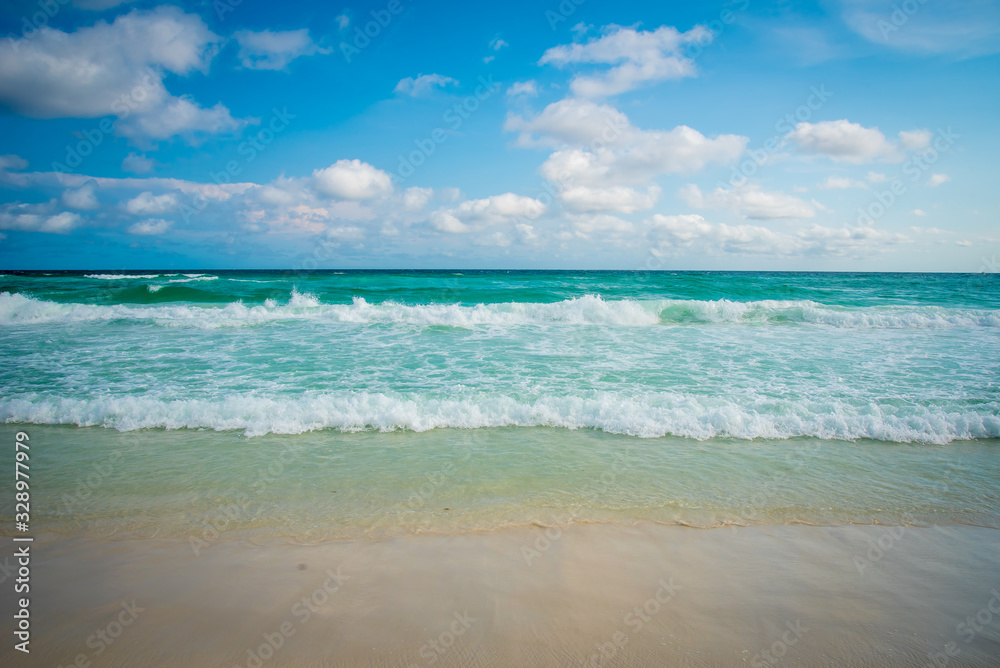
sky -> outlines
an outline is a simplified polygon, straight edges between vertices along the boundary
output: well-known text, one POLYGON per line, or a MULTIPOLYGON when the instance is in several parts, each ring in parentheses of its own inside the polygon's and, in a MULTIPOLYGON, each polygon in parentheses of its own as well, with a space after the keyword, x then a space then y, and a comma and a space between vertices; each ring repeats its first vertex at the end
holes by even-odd
POLYGON ((6 0, 0 14, 0 269, 496 268, 668 270, 997 271, 1000 252, 1000 130, 1000 0, 872 0, 679 2, 572 0, 490 3, 390 0, 359 3, 245 0, 6 0))

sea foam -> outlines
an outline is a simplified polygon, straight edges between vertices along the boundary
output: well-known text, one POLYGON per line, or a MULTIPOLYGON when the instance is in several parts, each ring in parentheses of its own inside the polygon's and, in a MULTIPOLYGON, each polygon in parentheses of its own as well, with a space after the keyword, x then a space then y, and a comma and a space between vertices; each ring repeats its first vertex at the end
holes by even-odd
POLYGON ((292 396, 232 395, 217 399, 165 399, 130 396, 87 398, 59 398, 35 395, 0 400, 0 418, 8 422, 108 427, 123 431, 147 428, 237 430, 253 437, 269 433, 292 434, 325 429, 345 431, 423 431, 439 428, 530 427, 589 428, 650 439, 669 435, 692 438, 779 439, 810 437, 838 440, 870 439, 884 441, 946 444, 950 441, 1000 437, 1000 402, 984 402, 971 407, 958 400, 938 405, 854 403, 842 400, 743 398, 739 400, 665 392, 631 396, 614 392, 591 393, 586 396, 546 396, 530 400, 500 394, 448 399, 426 396, 346 391, 292 396))
POLYGON ((787 301, 769 300, 742 302, 727 300, 606 300, 593 294, 551 303, 517 302, 468 305, 441 303, 411 305, 390 301, 375 304, 356 296, 350 304, 325 304, 313 295, 293 290, 286 304, 269 299, 262 304, 247 305, 239 301, 217 306, 204 306, 181 303, 149 305, 65 303, 43 300, 19 293, 0 292, 0 326, 123 320, 150 321, 156 324, 205 328, 244 326, 287 320, 309 320, 339 323, 466 327, 496 326, 600 325, 604 326, 645 327, 661 325, 708 324, 774 325, 809 324, 845 328, 888 328, 911 329, 957 327, 1000 327, 1000 311, 920 306, 839 307, 802 300, 787 301))

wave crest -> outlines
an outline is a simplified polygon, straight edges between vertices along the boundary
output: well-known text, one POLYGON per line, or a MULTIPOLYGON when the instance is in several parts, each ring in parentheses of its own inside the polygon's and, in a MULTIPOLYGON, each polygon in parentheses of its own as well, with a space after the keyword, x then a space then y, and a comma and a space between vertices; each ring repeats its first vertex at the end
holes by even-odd
POLYGON ((19 293, 0 292, 0 326, 122 320, 151 321, 160 324, 207 328, 240 326, 287 320, 304 320, 337 323, 467 327, 498 326, 596 325, 638 327, 693 324, 726 324, 763 325, 809 324, 848 328, 891 328, 1000 327, 1000 311, 918 306, 835 307, 805 300, 791 301, 765 300, 748 302, 683 300, 606 300, 594 294, 553 303, 516 302, 469 305, 439 303, 408 305, 391 301, 375 304, 356 296, 351 304, 324 304, 313 295, 293 290, 287 303, 281 305, 272 299, 251 307, 239 301, 222 305, 162 304, 153 305, 61 303, 33 298, 19 293))
POLYGON ((231 396, 215 400, 205 399, 164 400, 151 397, 51 398, 38 395, 0 400, 0 416, 7 422, 109 427, 124 431, 148 428, 238 430, 251 437, 269 433, 292 434, 328 429, 351 432, 370 430, 388 431, 399 430, 423 431, 440 428, 533 427, 588 428, 645 438, 676 436, 692 438, 781 439, 808 437, 836 440, 867 439, 896 442, 921 442, 943 444, 953 441, 1000 437, 1000 403, 929 405, 852 404, 842 400, 811 401, 807 400, 746 399, 741 401, 676 393, 653 393, 637 397, 608 392, 582 397, 544 397, 529 401, 496 394, 459 399, 347 391, 294 397, 231 396))

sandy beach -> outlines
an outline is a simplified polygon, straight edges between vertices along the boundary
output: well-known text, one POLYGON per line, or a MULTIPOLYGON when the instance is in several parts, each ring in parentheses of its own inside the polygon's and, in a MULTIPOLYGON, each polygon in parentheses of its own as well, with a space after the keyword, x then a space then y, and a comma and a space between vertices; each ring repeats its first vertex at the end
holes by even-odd
POLYGON ((120 540, 44 535, 33 544, 31 613, 34 626, 30 658, 3 647, 4 665, 61 666, 432 666, 989 666, 1000 662, 1000 532, 975 527, 787 526, 703 530, 647 524, 634 527, 595 524, 558 528, 531 527, 453 535, 416 535, 381 541, 357 540, 305 545, 220 539, 196 556, 188 541, 151 539, 120 540))

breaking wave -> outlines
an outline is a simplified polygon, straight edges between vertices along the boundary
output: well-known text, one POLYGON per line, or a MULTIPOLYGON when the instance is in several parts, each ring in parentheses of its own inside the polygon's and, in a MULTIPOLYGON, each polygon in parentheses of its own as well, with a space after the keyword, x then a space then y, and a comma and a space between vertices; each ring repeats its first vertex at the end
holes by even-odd
POLYGON ((401 430, 424 431, 438 428, 533 427, 588 428, 646 438, 670 435, 692 438, 783 439, 810 437, 839 440, 868 439, 895 442, 919 442, 945 444, 952 441, 1000 437, 1000 402, 963 403, 960 399, 928 404, 853 403, 840 399, 827 400, 748 398, 737 400, 669 392, 632 396, 609 392, 526 400, 503 395, 483 395, 452 400, 426 396, 345 391, 292 397, 235 395, 214 399, 163 399, 148 397, 57 398, 35 395, 0 400, 0 417, 8 422, 108 427, 123 431, 149 428, 239 430, 252 437, 269 433, 290 434, 327 429, 351 432, 370 430, 386 431, 401 430))
MULTIPOLYGON (((591 295, 551 303, 517 302, 468 305, 439 303, 410 305, 389 301, 375 304, 356 296, 350 304, 322 304, 315 296, 293 290, 286 304, 268 298, 263 304, 247 305, 240 301, 219 305, 165 304, 150 305, 61 303, 34 298, 20 293, 0 292, 0 326, 128 320, 204 328, 243 326, 290 320, 364 324, 381 323, 422 326, 448 326, 457 327, 500 326, 593 325, 635 327, 694 324, 734 324, 759 325, 810 324, 844 328, 888 328, 911 329, 957 327, 1000 327, 1000 311, 920 306, 839 307, 801 300, 767 300, 744 302, 725 300, 607 300, 591 295)), ((211 280, 217 277, 191 277, 176 281, 211 280)), ((163 287, 149 286, 151 293, 163 287)))

